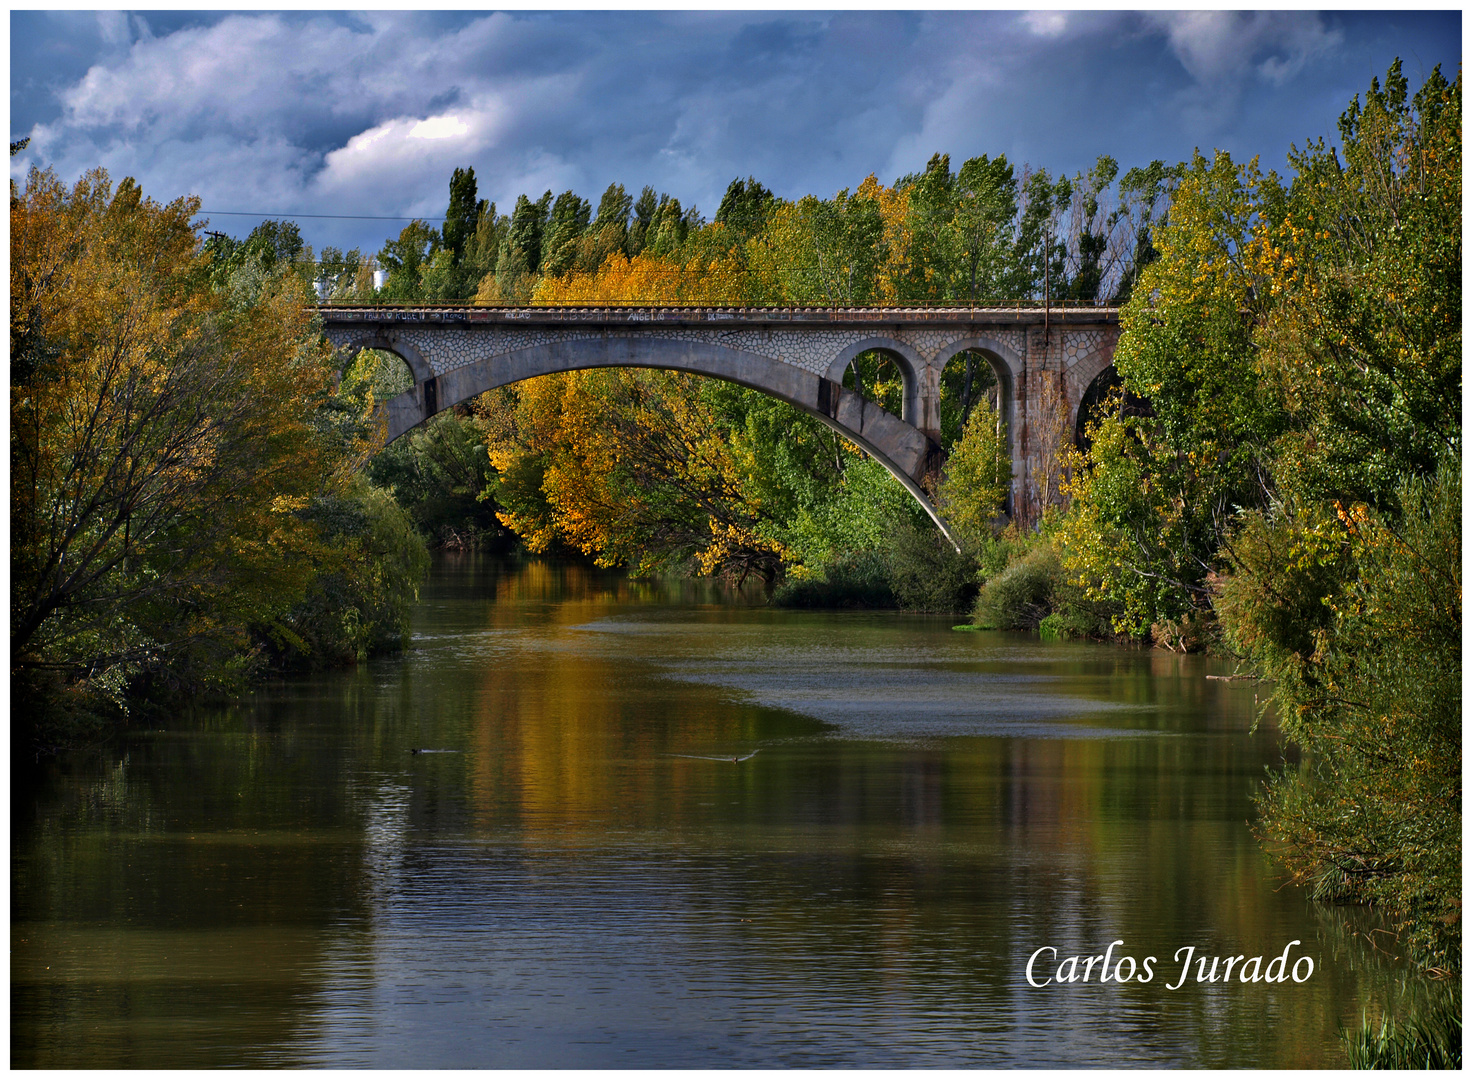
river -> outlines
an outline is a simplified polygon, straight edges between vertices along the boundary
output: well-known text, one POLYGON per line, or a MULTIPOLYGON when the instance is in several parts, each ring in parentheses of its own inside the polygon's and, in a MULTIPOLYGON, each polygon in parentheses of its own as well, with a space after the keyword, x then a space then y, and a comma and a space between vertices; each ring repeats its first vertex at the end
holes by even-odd
POLYGON ((1249 831, 1253 793, 1284 752, 1270 723, 1253 733, 1256 684, 1207 679, 1230 669, 1200 656, 950 629, 950 620, 893 613, 780 611, 706 582, 640 582, 574 565, 441 557, 416 609, 412 649, 354 670, 276 680, 240 700, 45 763, 12 793, 11 1064, 16 1067, 1297 1067, 1342 1066, 1338 1025, 1357 1023, 1390 977, 1344 934, 1344 912, 1313 905, 1282 879, 1249 831), (1209 981, 1199 958, 1239 958, 1230 976, 1209 981))

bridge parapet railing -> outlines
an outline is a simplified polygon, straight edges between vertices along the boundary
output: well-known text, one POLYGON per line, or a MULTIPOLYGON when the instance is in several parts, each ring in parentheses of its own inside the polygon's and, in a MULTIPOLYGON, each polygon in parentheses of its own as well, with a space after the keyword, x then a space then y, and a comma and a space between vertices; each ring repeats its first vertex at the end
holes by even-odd
POLYGON ((327 320, 494 322, 547 321, 551 322, 608 321, 633 323, 670 320, 780 322, 794 323, 1037 322, 1039 318, 1064 321, 1116 322, 1119 308, 1094 304, 1045 305, 1037 301, 989 305, 919 304, 830 307, 808 306, 736 306, 612 303, 565 305, 519 305, 458 302, 332 301, 312 305, 327 320))

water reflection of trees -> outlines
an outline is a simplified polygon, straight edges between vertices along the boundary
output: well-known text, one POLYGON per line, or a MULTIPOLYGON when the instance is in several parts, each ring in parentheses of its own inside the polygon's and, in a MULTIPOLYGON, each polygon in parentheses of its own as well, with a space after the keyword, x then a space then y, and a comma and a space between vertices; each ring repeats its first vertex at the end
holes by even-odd
MULTIPOLYGON (((367 670, 294 681, 208 719, 191 735, 153 734, 52 778, 35 822, 24 822, 13 874, 13 1061, 18 1064, 289 1064, 303 1061, 333 1008, 373 1012, 372 973, 379 951, 459 929, 524 942, 532 970, 543 947, 574 967, 612 962, 653 982, 697 983, 710 1008, 756 1034, 782 1064, 819 1064, 841 1035, 855 1061, 899 1065, 1150 1064, 1308 1066, 1336 1061, 1338 1022, 1355 1020, 1386 975, 1349 956, 1329 924, 1316 936, 1301 897, 1275 880, 1246 827, 1251 795, 1278 749, 1271 731, 1250 739, 1251 687, 1207 681, 1202 658, 1081 646, 1029 647, 1031 668, 1060 693, 1130 702, 1142 734, 1100 739, 953 739, 927 746, 826 739, 824 724, 676 676, 692 639, 719 664, 727 625, 829 628, 831 617, 701 606, 681 585, 629 582, 618 575, 533 561, 511 573, 469 558, 428 586, 415 651, 367 670), (1165 988, 1173 951, 1274 956, 1294 937, 1319 961, 1310 984, 1165 988), (1035 991, 1020 977, 1027 955, 1042 945, 1093 956, 1118 939, 1134 957, 1159 957, 1153 984, 1035 991), (655 603, 680 604, 674 633, 640 621, 655 603), (671 756, 746 752, 760 744, 763 754, 739 764, 671 756), (340 998, 354 977, 367 988, 345 1007, 340 998), (414 746, 456 749, 460 754, 408 755, 414 746)), ((924 632, 872 621, 871 627, 924 643, 924 632)))

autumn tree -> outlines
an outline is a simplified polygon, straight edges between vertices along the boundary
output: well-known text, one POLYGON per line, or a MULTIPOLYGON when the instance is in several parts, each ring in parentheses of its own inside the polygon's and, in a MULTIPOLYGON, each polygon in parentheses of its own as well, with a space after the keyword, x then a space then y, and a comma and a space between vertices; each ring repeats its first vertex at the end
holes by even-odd
POLYGON ((159 206, 128 179, 114 189, 104 172, 89 173, 67 191, 52 173, 33 172, 11 208, 11 356, 12 690, 40 714, 63 699, 124 704, 131 683, 149 674, 180 678, 204 656, 217 676, 249 650, 248 626, 269 623, 309 590, 314 569, 333 559, 317 542, 320 532, 300 511, 343 478, 364 447, 361 423, 328 423, 321 410, 332 391, 336 368, 312 330, 307 281, 291 271, 235 283, 222 294, 210 288, 209 260, 189 222, 200 206, 193 197, 159 206))
POLYGON ((532 551, 545 550, 558 539, 594 557, 602 565, 624 564, 641 573, 693 561, 702 572, 755 573, 770 580, 780 568, 781 547, 763 535, 763 508, 743 492, 736 461, 718 422, 690 376, 632 369, 579 371, 530 381, 504 394, 511 406, 502 425, 491 427, 490 457, 501 478, 493 489, 504 508, 501 520, 524 537, 532 551))

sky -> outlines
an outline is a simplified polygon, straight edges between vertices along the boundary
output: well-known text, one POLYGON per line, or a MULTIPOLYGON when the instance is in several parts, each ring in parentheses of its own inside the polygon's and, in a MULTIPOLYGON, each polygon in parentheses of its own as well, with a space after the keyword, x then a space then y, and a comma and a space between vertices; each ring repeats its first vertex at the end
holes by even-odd
POLYGON ((473 166, 481 194, 508 214, 518 195, 572 189, 595 205, 609 183, 667 192, 711 218, 732 178, 753 176, 784 199, 854 188, 871 172, 884 183, 923 168, 933 152, 949 153, 953 168, 981 153, 1072 176, 1108 153, 1122 168, 1222 149, 1284 172, 1289 145, 1322 136, 1334 142, 1337 116, 1400 56, 1413 90, 1437 64, 1453 79, 1461 64, 1462 13, 1451 9, 1419 12, 1201 11, 853 11, 155 12, 11 11, 10 140, 32 139, 10 166, 21 182, 31 166, 50 167, 68 183, 95 166, 136 179, 159 201, 197 194, 214 229, 241 236, 268 215, 294 218, 309 243, 375 252, 407 222, 307 215, 444 218, 452 170, 473 166))

